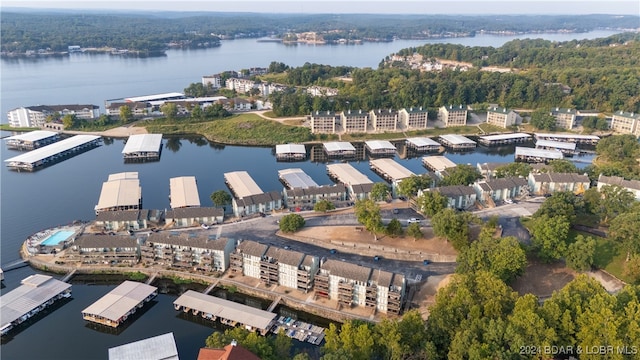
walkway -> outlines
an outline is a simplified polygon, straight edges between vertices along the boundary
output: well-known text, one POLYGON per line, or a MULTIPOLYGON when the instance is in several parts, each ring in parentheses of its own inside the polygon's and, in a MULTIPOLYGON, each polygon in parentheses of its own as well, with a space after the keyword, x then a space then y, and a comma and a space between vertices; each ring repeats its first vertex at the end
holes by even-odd
POLYGON ((73 269, 73 270, 65 275, 65 276, 59 281, 66 282, 76 273, 77 269, 73 269))
POLYGON ((215 279, 203 292, 203 294, 207 295, 208 294, 216 287, 219 281, 219 279, 215 279))
POLYGON ((281 300, 282 298, 282 296, 278 296, 272 303, 268 308, 267 311, 272 312, 281 300))

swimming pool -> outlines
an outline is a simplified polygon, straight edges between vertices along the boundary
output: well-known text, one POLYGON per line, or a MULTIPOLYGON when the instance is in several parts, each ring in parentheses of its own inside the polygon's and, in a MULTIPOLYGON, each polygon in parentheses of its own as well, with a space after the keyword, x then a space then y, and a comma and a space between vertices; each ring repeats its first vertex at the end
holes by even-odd
POLYGON ((41 245, 46 246, 55 246, 65 241, 75 233, 75 231, 65 230, 60 230, 51 235, 46 239, 41 242, 41 245))

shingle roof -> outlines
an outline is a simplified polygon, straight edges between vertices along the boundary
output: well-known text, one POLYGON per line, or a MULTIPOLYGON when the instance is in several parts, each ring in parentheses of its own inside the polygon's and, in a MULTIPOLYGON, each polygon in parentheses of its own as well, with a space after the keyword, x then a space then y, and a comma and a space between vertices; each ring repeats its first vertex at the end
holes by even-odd
POLYGON ((74 241, 73 245, 82 248, 133 248, 137 247, 137 239, 133 237, 124 235, 105 235, 83 234, 74 241))
POLYGON ((248 240, 244 240, 237 246, 237 250, 241 253, 247 254, 252 256, 261 257, 264 255, 268 247, 268 245, 258 243, 254 241, 248 240))
POLYGON ((270 258, 277 260, 279 264, 280 263, 296 267, 300 265, 305 255, 305 254, 296 251, 283 249, 278 247, 270 246, 264 256, 270 258))
POLYGON ((299 197, 314 195, 330 194, 339 193, 346 193, 346 187, 342 184, 338 184, 333 186, 329 185, 325 185, 317 187, 303 188, 299 188, 289 189, 285 190, 288 196, 299 197))
POLYGON ((601 174, 598 179, 598 183, 602 183, 606 185, 612 185, 619 186, 624 188, 636 190, 640 190, 640 181, 636 180, 625 180, 624 178, 616 176, 606 176, 601 174))
POLYGON ((566 183, 589 183, 590 181, 588 177, 589 176, 572 173, 545 173, 541 174, 534 174, 533 176, 535 182, 543 182, 566 183))
POLYGON ((96 221, 102 222, 109 221, 135 221, 145 219, 147 219, 149 210, 122 210, 118 211, 104 211, 97 214, 96 221))
POLYGON ((236 204, 241 207, 256 204, 264 204, 273 201, 277 201, 283 199, 280 193, 276 191, 271 191, 271 192, 259 194, 248 196, 242 197, 244 198, 235 199, 236 204))
POLYGON ((208 235, 196 233, 187 234, 183 232, 178 235, 174 235, 170 233, 151 233, 147 239, 147 243, 152 244, 162 244, 178 246, 216 250, 224 250, 229 240, 226 238, 212 239, 208 237, 208 235))
POLYGON ((369 280, 372 269, 370 268, 361 266, 356 264, 329 259, 321 267, 323 270, 328 270, 331 275, 353 280, 360 282, 365 283, 369 280))
POLYGON ((434 191, 438 191, 443 195, 448 197, 459 196, 467 196, 475 194, 475 192, 472 187, 468 186, 458 185, 451 186, 447 186, 435 188, 434 191))
POLYGON ((525 186, 528 184, 527 180, 523 178, 513 177, 508 178, 504 178, 491 180, 486 182, 485 185, 489 187, 491 191, 492 190, 507 189, 511 189, 517 187, 525 186))
POLYGON ((203 217, 220 217, 224 215, 224 211, 222 208, 210 207, 192 207, 190 208, 182 208, 167 210, 166 218, 180 218, 203 217))

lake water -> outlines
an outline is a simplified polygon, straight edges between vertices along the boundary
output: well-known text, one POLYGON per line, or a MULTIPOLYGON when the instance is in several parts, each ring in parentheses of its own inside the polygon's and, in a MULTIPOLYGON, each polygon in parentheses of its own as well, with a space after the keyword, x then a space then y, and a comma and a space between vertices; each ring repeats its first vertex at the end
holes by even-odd
MULTIPOLYGON (((112 172, 139 171, 145 208, 168 208, 169 178, 179 176, 196 176, 202 205, 210 204, 209 193, 226 188, 222 173, 246 169, 265 192, 282 188, 277 176, 277 169, 300 167, 319 184, 331 184, 326 172, 326 164, 307 161, 298 163, 277 163, 271 148, 221 146, 196 138, 185 139, 173 138, 165 141, 166 146, 159 162, 124 164, 121 153, 124 144, 123 140, 105 141, 105 145, 34 173, 10 171, 3 163, 0 170, 0 208, 1 264, 5 265, 18 259, 18 249, 26 237, 42 229, 81 219, 88 220, 94 217, 93 208, 98 199, 102 183, 112 172)), ((224 41, 220 48, 188 51, 169 50, 166 57, 143 59, 124 58, 101 55, 76 54, 66 58, 4 60, 0 62, 2 110, 2 122, 6 122, 6 111, 16 107, 43 104, 60 104, 89 103, 101 105, 106 99, 174 91, 180 91, 191 82, 199 82, 202 75, 257 66, 266 67, 272 61, 280 61, 292 66, 298 66, 307 62, 334 65, 366 66, 375 67, 387 55, 406 47, 422 45, 425 41, 398 41, 391 43, 368 43, 357 46, 287 46, 275 43, 259 43, 251 39, 224 41)), ((176 337, 181 358, 193 359, 213 328, 178 318, 171 305, 176 296, 160 295, 156 304, 119 335, 100 333, 86 327, 80 315, 81 310, 110 290, 114 285, 90 285, 74 284, 73 300, 26 328, 1 348, 2 359, 107 359, 107 348, 172 331, 176 337)), ((496 149, 480 149, 470 153, 446 155, 456 163, 507 162, 513 161, 513 147, 496 149)), ((481 45, 499 46, 515 37, 479 36, 474 38, 437 40, 432 42, 452 42, 470 46, 481 45)), ((7 272, 3 294, 17 287, 21 279, 34 272, 29 267, 7 272)), ((597 31, 583 34, 556 34, 535 36, 558 41, 580 38, 604 37, 616 32, 597 31)), ((397 161, 416 173, 425 173, 419 158, 401 159, 396 157, 397 161)), ((353 165, 376 182, 382 179, 368 168, 368 161, 354 161, 353 165)), ((0 145, 0 158, 4 160, 20 153, 0 145)), ((2 131, 2 137, 10 134, 2 131)))

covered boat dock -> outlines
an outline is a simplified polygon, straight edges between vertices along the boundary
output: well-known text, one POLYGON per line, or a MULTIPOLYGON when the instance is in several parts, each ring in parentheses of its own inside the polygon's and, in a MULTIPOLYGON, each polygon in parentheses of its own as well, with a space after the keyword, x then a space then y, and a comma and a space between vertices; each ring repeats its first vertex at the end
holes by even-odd
POLYGON ((464 136, 455 134, 448 134, 439 136, 440 142, 446 147, 456 150, 463 150, 472 149, 476 147, 476 142, 464 136))
POLYGON ((39 274, 35 274, 26 278, 21 281, 21 286, 0 297, 0 330, 2 335, 7 334, 10 330, 51 305, 56 301, 63 298, 67 298, 71 296, 71 284, 57 280, 50 276, 39 274))
POLYGON ((495 146, 509 144, 525 142, 531 139, 531 135, 524 133, 512 133, 510 134, 501 134, 482 136, 479 137, 478 140, 481 144, 488 146, 495 146))
POLYGON ((250 197, 250 196, 263 194, 264 192, 257 184, 249 174, 248 172, 244 171, 236 171, 234 172, 224 173, 225 182, 232 192, 236 198, 250 197))
POLYGON ((276 159, 279 161, 298 161, 306 159, 306 149, 304 145, 300 144, 281 144, 276 146, 276 159))
POLYGON ((31 151, 27 153, 5 160, 8 167, 19 170, 25 170, 32 171, 41 166, 46 166, 86 151, 100 145, 101 137, 93 135, 77 135, 31 151))
POLYGON ((313 188, 319 187, 319 185, 307 174, 300 168, 292 168, 290 169, 283 169, 278 171, 279 179, 287 189, 291 189, 300 188, 304 189, 313 188))
POLYGON ((212 296, 203 294, 192 290, 188 290, 173 302, 174 308, 179 311, 181 310, 186 313, 190 312, 194 315, 199 315, 206 319, 213 320, 220 319, 221 323, 231 326, 241 325, 248 330, 253 331, 258 331, 263 335, 267 334, 273 324, 276 317, 275 313, 270 312, 248 306, 212 296))
POLYGON ((370 165, 371 169, 382 177, 386 180, 392 183, 398 183, 402 180, 416 174, 411 171, 392 159, 375 159, 370 161, 370 165))
POLYGON ((83 319, 100 324, 112 327, 117 327, 127 320, 128 316, 134 314, 138 308, 142 308, 144 304, 150 302, 158 293, 157 287, 133 281, 125 281, 100 299, 82 311, 83 319))
POLYGON ((426 156, 422 158, 423 165, 428 169, 435 172, 442 172, 448 168, 457 167, 456 163, 443 156, 426 156))
POLYGON ((323 144, 324 150, 328 157, 332 158, 339 157, 356 157, 356 149, 351 143, 347 142, 329 142, 323 144))
POLYGON ((563 142, 573 142, 579 144, 592 145, 596 145, 600 138, 600 137, 593 135, 564 134, 540 133, 534 133, 536 140, 547 140, 563 142))
POLYGON ((110 174, 108 181, 104 182, 101 191, 100 197, 98 203, 95 207, 96 214, 102 211, 133 210, 137 210, 142 208, 142 192, 137 172, 126 172, 124 173, 110 174))
POLYGON ((142 161, 159 160, 162 148, 162 134, 140 134, 129 136, 126 145, 122 151, 125 161, 142 161))
POLYGON ((6 137, 8 149, 25 150, 33 150, 56 142, 60 140, 60 136, 57 132, 40 130, 36 130, 14 136, 6 137))
POLYGON ((190 207, 200 207, 201 203, 200 202, 196 178, 193 176, 184 176, 182 177, 170 178, 170 205, 172 209, 190 207))
POLYGON ((414 138, 410 138, 406 139, 406 147, 417 152, 424 152, 437 151, 441 148, 441 144, 430 138, 422 137, 418 137, 414 138))
POLYGON ((371 141, 365 141, 365 146, 371 156, 394 156, 396 152, 396 148, 391 142, 384 140, 373 140, 371 141))
POLYGON ((536 140, 536 149, 553 150, 557 150, 561 152, 565 155, 570 156, 577 154, 576 147, 576 143, 568 142, 563 142, 548 140, 536 140))
POLYGON ((351 165, 349 164, 342 163, 338 164, 331 164, 327 165, 327 171, 330 177, 335 180, 346 185, 351 185, 372 184, 373 182, 365 175, 360 172, 351 165))
POLYGON ((516 147, 515 152, 515 160, 517 161, 537 163, 547 162, 551 160, 561 159, 565 158, 564 157, 561 151, 555 150, 549 150, 537 149, 522 147, 516 147))

